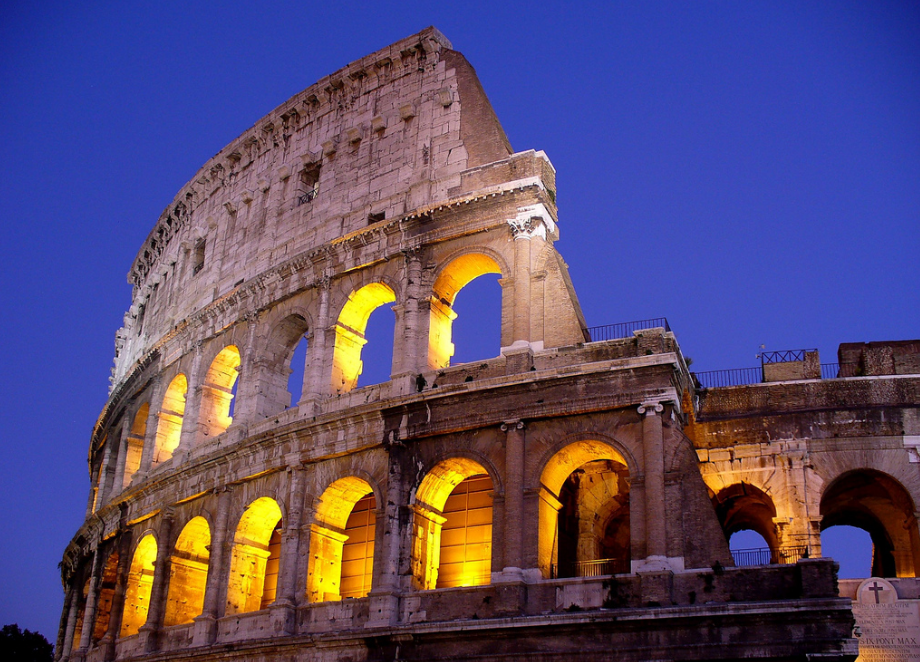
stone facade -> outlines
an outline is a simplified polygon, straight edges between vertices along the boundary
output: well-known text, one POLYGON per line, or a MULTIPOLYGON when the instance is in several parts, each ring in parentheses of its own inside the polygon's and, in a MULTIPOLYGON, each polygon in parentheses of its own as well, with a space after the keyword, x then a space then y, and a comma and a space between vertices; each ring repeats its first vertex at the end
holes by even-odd
POLYGON ((820 557, 820 528, 828 523, 856 523, 873 531, 881 576, 915 577, 920 563, 915 505, 920 495, 920 381, 913 346, 870 346, 860 374, 822 381, 788 366, 782 381, 724 389, 699 389, 671 332, 647 328, 628 338, 593 343, 565 266, 553 244, 559 235, 553 166, 542 152, 513 153, 470 64, 431 27, 330 75, 280 106, 205 164, 165 210, 132 265, 133 303, 117 336, 111 393, 93 433, 89 454, 91 487, 86 520, 63 555, 64 602, 57 659, 421 660, 448 659, 677 659, 851 660, 856 652, 850 599, 838 597, 834 563, 820 557), (490 360, 451 366, 454 297, 474 277, 501 274, 501 353, 490 360), (395 312, 391 380, 358 389, 368 316, 384 304, 395 312), (776 559, 756 567, 735 567, 726 536, 745 527, 762 533, 776 559), (301 399, 293 404, 287 388, 292 354, 304 338, 308 344, 301 399))

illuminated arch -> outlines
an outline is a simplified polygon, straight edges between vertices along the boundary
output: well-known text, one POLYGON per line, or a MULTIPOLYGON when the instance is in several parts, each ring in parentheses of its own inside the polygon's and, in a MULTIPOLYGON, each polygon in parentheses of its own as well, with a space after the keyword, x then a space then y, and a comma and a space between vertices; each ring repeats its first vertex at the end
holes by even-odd
POLYGON ((456 457, 443 460, 427 473, 419 486, 412 508, 413 512, 411 561, 414 586, 423 590, 461 586, 485 585, 490 583, 492 547, 492 480, 481 464, 469 458, 456 457))
POLYGON ((127 582, 120 635, 122 637, 134 635, 138 632, 140 627, 146 623, 148 613, 157 553, 157 544, 153 534, 147 534, 141 540, 135 549, 130 568, 127 582))
POLYGON ((538 564, 545 577, 594 575, 627 572, 631 561, 629 471, 627 461, 621 453, 606 442, 590 439, 571 443, 558 450, 546 463, 540 476, 539 503, 538 564))
POLYGON ((433 369, 448 367, 455 348, 452 342, 452 324, 457 315, 452 307, 458 292, 475 278, 487 274, 501 274, 501 268, 494 258, 483 253, 473 252, 460 255, 449 262, 440 272, 434 283, 430 304, 429 342, 428 349, 428 366, 433 369))
POLYGON ((149 403, 144 402, 136 413, 131 426, 124 449, 125 455, 124 471, 122 483, 122 488, 128 487, 134 475, 140 467, 149 413, 149 403))
POLYGON ((724 487, 716 494, 710 496, 727 542, 733 534, 743 530, 752 530, 761 536, 770 548, 772 562, 781 562, 783 557, 779 552, 779 541, 774 520, 776 516, 776 509, 772 499, 764 492, 756 486, 743 482, 724 487))
POLYGON ((164 620, 164 625, 169 626, 192 622, 202 611, 209 564, 210 529, 206 519, 199 515, 187 523, 178 537, 170 562, 170 576, 164 620))
POLYGON ((362 371, 361 350, 367 342, 365 335, 368 320, 372 312, 382 305, 395 302, 395 291, 383 282, 374 282, 364 286, 350 294, 338 318, 335 328, 336 335, 333 355, 332 384, 333 391, 340 394, 352 390, 357 384, 358 378, 362 371))
POLYGON ((282 513, 277 501, 269 497, 261 497, 252 502, 247 508, 240 520, 236 530, 231 558, 227 594, 226 615, 260 610, 275 600, 279 563, 282 513))
POLYGON ((198 422, 199 436, 201 440, 221 434, 232 424, 231 405, 234 397, 233 390, 238 378, 241 361, 240 352, 236 346, 229 345, 221 350, 211 363, 202 384, 200 412, 198 422))
POLYGON ((311 526, 307 595, 310 602, 339 600, 345 597, 364 597, 370 591, 373 565, 373 555, 375 538, 376 502, 372 488, 368 482, 356 476, 351 476, 335 481, 324 491, 317 508, 314 522, 311 526))
MULTIPOLYGON (((266 346, 259 356, 264 358, 264 371, 261 377, 264 384, 261 390, 264 403, 260 408, 260 413, 265 417, 282 411, 291 406, 295 406, 299 403, 294 401, 288 388, 289 376, 296 370, 291 361, 300 342, 307 342, 310 326, 306 313, 296 312, 289 315, 276 324, 269 334, 266 346)), ((308 376, 304 365, 300 365, 296 369, 304 372, 304 379, 308 376)), ((309 358, 309 343, 306 351, 309 358)))
POLYGON ((115 594, 118 572, 119 555, 116 549, 108 557, 102 571, 98 585, 94 625, 91 639, 94 644, 102 639, 107 632, 110 623, 112 606, 115 594))
POLYGON ((154 466, 171 458, 173 453, 179 444, 183 420, 185 412, 188 383, 184 374, 179 373, 172 380, 167 388, 158 417, 159 419, 152 462, 154 466))
POLYGON ((890 475, 874 470, 865 469, 848 472, 838 477, 826 487, 822 495, 820 510, 822 516, 821 531, 836 525, 850 525, 867 531, 872 539, 873 546, 871 575, 881 577, 916 577, 920 568, 920 539, 913 501, 906 489, 890 475))

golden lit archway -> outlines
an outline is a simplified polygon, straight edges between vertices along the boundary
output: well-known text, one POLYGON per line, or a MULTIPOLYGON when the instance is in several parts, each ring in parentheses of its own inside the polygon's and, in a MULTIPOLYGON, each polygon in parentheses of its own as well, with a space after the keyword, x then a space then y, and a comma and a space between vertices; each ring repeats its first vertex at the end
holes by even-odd
POLYGON ((457 316, 452 307, 458 292, 475 278, 486 274, 501 273, 500 267, 492 257, 479 253, 467 253, 452 260, 439 274, 433 286, 433 294, 430 300, 430 315, 428 361, 429 367, 435 369, 448 367, 455 350, 452 340, 452 325, 457 316))
POLYGON ((307 595, 310 602, 332 601, 348 597, 364 597, 370 590, 372 577, 376 519, 375 515, 376 503, 371 486, 361 478, 351 476, 335 481, 324 491, 316 511, 315 521, 311 526, 307 595))
POLYGON ((230 345, 221 350, 210 365, 201 388, 201 405, 198 424, 200 441, 223 433, 233 421, 230 413, 232 401, 234 397, 233 390, 238 378, 241 361, 240 352, 236 346, 230 345))
POLYGON ((171 458, 173 453, 179 444, 183 419, 185 412, 188 383, 184 374, 179 373, 171 381, 164 396, 159 417, 152 463, 154 466, 171 458))
POLYGON ((92 642, 96 643, 105 636, 110 623, 112 606, 115 594, 118 572, 119 555, 116 549, 109 555, 103 568, 97 591, 97 598, 95 614, 95 621, 92 636, 92 642))
POLYGON ((170 576, 164 620, 164 625, 169 626, 192 622, 202 611, 209 564, 209 549, 211 538, 208 522, 202 517, 198 516, 189 521, 183 529, 177 541, 170 562, 170 576))
POLYGON ((893 476, 874 470, 865 469, 845 473, 828 485, 822 496, 820 508, 822 531, 833 526, 848 525, 861 529, 869 533, 873 546, 871 575, 878 577, 916 577, 920 568, 920 538, 913 500, 905 488, 893 476))
POLYGON ((428 589, 489 584, 491 579, 492 535, 492 481, 483 467, 472 459, 460 457, 444 460, 436 465, 423 479, 417 491, 413 511, 411 563, 415 588, 428 589))
POLYGON ((629 571, 631 556, 629 497, 629 472, 625 458, 615 449, 606 443, 595 440, 584 440, 567 445, 552 456, 545 466, 541 475, 538 542, 538 564, 545 577, 602 575, 629 571))
POLYGON ((146 623, 149 607, 157 550, 157 544, 153 534, 147 534, 141 540, 136 547, 129 571, 126 589, 120 636, 123 637, 137 634, 140 627, 146 623))
POLYGON ((368 320, 372 312, 382 305, 395 302, 395 293, 387 284, 375 282, 364 286, 350 294, 340 314, 335 327, 336 335, 333 355, 332 382, 333 391, 340 394, 352 390, 357 384, 358 378, 362 371, 361 350, 367 342, 365 335, 368 320))
POLYGON ((125 455, 124 471, 122 484, 122 488, 128 487, 134 475, 140 467, 149 413, 149 403, 144 402, 139 408, 133 420, 124 449, 125 455))
POLYGON ((280 557, 280 532, 282 513, 276 501, 269 497, 261 497, 252 502, 247 508, 240 520, 234 538, 227 592, 226 615, 260 610, 275 600, 277 586, 278 564, 280 557))

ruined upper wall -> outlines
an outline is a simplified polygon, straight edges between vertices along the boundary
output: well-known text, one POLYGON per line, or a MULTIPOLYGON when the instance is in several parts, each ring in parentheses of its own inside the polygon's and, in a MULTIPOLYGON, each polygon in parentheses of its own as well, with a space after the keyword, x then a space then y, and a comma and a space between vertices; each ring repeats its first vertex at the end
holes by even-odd
POLYGON ((359 60, 326 77, 272 111, 206 163, 182 189, 161 216, 134 261, 127 280, 134 286, 132 304, 116 342, 115 382, 175 326, 245 282, 277 264, 380 221, 402 217, 489 184, 480 177, 461 177, 462 172, 508 158, 512 150, 470 64, 436 29, 430 28, 359 60))

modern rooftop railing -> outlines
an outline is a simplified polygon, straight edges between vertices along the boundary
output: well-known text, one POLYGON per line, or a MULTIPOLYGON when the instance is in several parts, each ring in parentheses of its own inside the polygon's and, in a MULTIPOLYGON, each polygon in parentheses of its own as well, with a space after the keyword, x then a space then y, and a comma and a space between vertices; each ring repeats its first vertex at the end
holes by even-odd
POLYGON ((756 548, 732 550, 732 556, 737 567, 744 567, 775 564, 787 564, 794 563, 803 558, 808 558, 807 547, 801 546, 781 547, 775 550, 768 548, 756 548))
POLYGON ((656 328, 664 328, 667 333, 671 330, 665 317, 662 317, 643 320, 591 327, 586 328, 591 342, 613 340, 631 337, 635 331, 656 328))
MULTIPOLYGON (((697 372, 693 372, 698 388, 715 388, 758 384, 765 383, 762 366, 757 367, 697 372)), ((821 379, 832 379, 856 376, 856 364, 827 363, 821 365, 821 379)))

